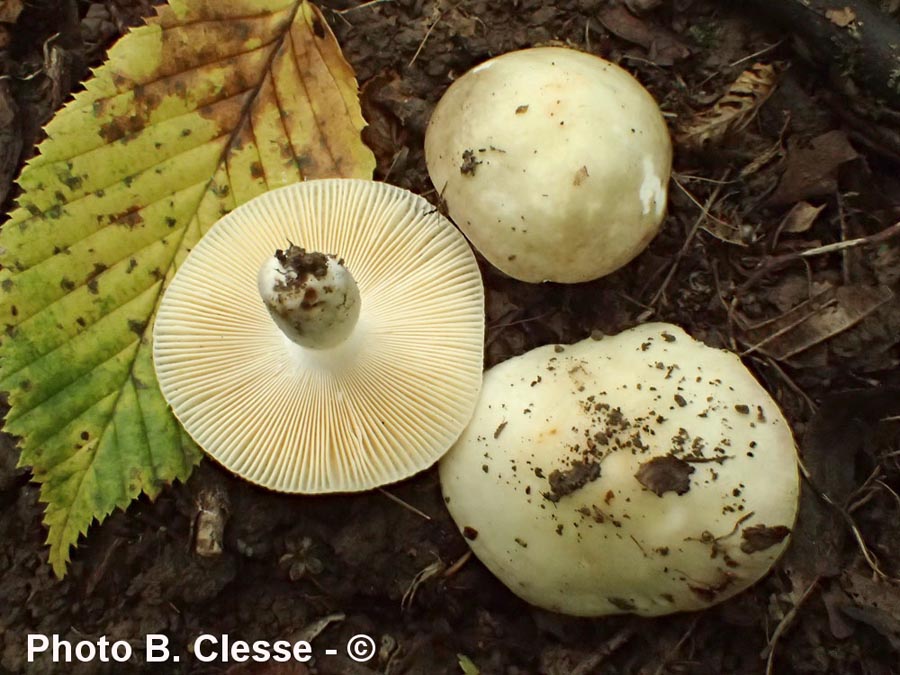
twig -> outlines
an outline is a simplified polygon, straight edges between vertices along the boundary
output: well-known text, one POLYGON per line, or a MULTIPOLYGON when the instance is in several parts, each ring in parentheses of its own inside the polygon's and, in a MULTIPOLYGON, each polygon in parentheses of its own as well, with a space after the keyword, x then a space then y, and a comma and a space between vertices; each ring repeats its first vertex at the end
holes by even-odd
MULTIPOLYGON (((821 306, 812 310, 809 314, 804 314, 758 342, 752 345, 740 353, 739 356, 744 357, 759 350, 767 344, 793 330, 810 319, 814 315, 832 307, 837 303, 837 299, 831 299, 821 306)), ((808 299, 807 303, 811 302, 808 299)))
POLYGON ((810 412, 815 413, 817 409, 817 405, 810 397, 778 364, 775 360, 770 357, 766 357, 765 362, 778 373, 791 390, 796 394, 801 397, 808 407, 810 412))
POLYGON ((900 507, 900 495, 887 484, 880 479, 876 481, 880 486, 886 490, 893 496, 897 503, 898 507, 900 507))
POLYGON ((770 257, 761 262, 756 269, 741 286, 739 290, 745 290, 751 286, 764 275, 795 261, 846 250, 865 245, 880 244, 900 234, 900 221, 874 234, 849 240, 842 241, 796 252, 770 257))
POLYGON ((595 653, 588 656, 569 672, 573 675, 589 675, 597 672, 598 666, 623 645, 629 641, 636 631, 635 623, 631 622, 604 643, 595 653))
POLYGON ((876 465, 873 471, 869 476, 845 501, 847 513, 852 514, 870 501, 877 493, 877 488, 871 490, 870 487, 878 478, 881 474, 881 465, 876 465))
POLYGON ((428 515, 419 509, 415 507, 393 494, 382 488, 378 488, 378 491, 388 498, 401 506, 428 521, 432 520, 431 516, 428 515))
MULTIPOLYGON (((507 328, 513 326, 541 320, 551 315, 558 310, 552 309, 542 314, 532 317, 528 317, 507 321, 501 321, 494 325, 487 326, 486 332, 490 334, 485 343, 485 348, 491 347, 499 338, 507 328)), ((523 309, 517 309, 503 316, 517 316, 523 313, 523 309)))
POLYGON ((715 179, 708 177, 676 172, 673 172, 672 176, 678 181, 688 182, 692 181, 699 182, 703 182, 720 185, 732 184, 738 181, 733 180, 715 179))
POLYGON ((767 46, 757 51, 728 64, 728 67, 734 67, 747 61, 755 59, 777 48, 782 44, 784 40, 780 40, 777 42, 767 46))
POLYGON ((877 560, 868 547, 863 538, 852 516, 848 513, 846 509, 832 500, 829 495, 817 487, 801 458, 797 457, 797 461, 803 475, 807 482, 819 498, 838 511, 850 528, 864 558, 872 571, 880 578, 884 580, 891 579, 888 575, 882 571, 877 560))
MULTIPOLYGON (((648 304, 651 307, 655 306, 667 288, 676 271, 681 260, 684 256, 702 223, 708 218, 714 218, 708 211, 718 197, 723 183, 717 184, 707 199, 705 204, 701 205, 694 197, 681 183, 677 178, 673 177, 675 184, 702 210, 699 214, 668 271, 662 283, 648 304)), ((721 180, 725 181, 726 173, 721 180)))
POLYGON ((442 11, 429 27, 426 32, 415 53, 410 61, 407 65, 407 67, 411 67, 416 61, 429 37, 435 28, 444 16, 446 12, 456 8, 455 4, 452 8, 442 11))
POLYGON ((821 577, 816 577, 810 584, 798 600, 785 615, 779 623, 768 643, 760 656, 766 658, 766 675, 772 675, 773 671, 775 650, 777 643, 780 638, 788 629, 792 624, 800 608, 809 597, 818 585, 821 577))
POLYGON ((441 574, 444 570, 444 564, 441 560, 437 560, 418 572, 414 577, 405 591, 402 596, 400 606, 402 611, 408 610, 412 605, 414 598, 419 587, 427 581, 441 574))
POLYGON ((343 15, 351 12, 387 2, 391 2, 394 0, 370 0, 361 4, 341 10, 335 10, 335 13, 339 15, 343 15))
POLYGON ((685 632, 671 650, 666 655, 653 675, 663 675, 672 658, 678 654, 686 641, 692 634, 700 617, 695 616, 685 632))
POLYGON ((472 550, 468 549, 462 556, 453 563, 444 571, 443 575, 445 578, 449 578, 459 572, 471 558, 473 554, 472 550))

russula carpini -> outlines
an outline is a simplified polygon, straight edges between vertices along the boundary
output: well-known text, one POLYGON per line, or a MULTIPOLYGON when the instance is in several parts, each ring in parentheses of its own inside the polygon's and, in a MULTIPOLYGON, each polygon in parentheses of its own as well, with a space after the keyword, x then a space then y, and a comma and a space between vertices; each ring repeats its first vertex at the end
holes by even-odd
POLYGON ((253 482, 278 491, 306 493, 360 491, 403 479, 433 464, 455 440, 471 416, 482 380, 483 326, 483 289, 475 257, 461 234, 424 199, 398 187, 364 180, 332 179, 299 183, 263 194, 226 215, 205 234, 180 267, 161 301, 154 328, 154 360, 160 388, 182 425, 199 446, 229 470, 253 482))
POLYGON ((507 275, 526 282, 583 282, 611 273, 637 256, 656 234, 664 218, 673 150, 666 125, 654 98, 624 69, 599 57, 567 48, 541 47, 507 53, 480 64, 457 79, 441 98, 430 120, 425 139, 426 162, 432 182, 446 204, 450 216, 484 257, 507 275))
POLYGON ((601 340, 588 339, 570 346, 544 346, 489 369, 473 420, 440 464, 441 485, 450 513, 478 558, 517 595, 537 606, 567 614, 593 616, 630 612, 647 616, 703 608, 730 597, 763 577, 786 547, 798 507, 799 483, 796 450, 790 430, 778 407, 735 354, 702 345, 676 326, 653 322, 601 340))

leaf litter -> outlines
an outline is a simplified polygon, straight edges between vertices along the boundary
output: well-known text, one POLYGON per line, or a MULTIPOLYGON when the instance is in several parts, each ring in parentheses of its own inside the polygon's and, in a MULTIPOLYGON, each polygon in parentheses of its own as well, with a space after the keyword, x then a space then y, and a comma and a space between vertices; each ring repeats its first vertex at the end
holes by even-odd
MULTIPOLYGON (((35 489, 16 471, 0 484, 0 612, 0 665, 15 672, 24 664, 24 635, 37 621, 66 635, 69 628, 141 641, 149 626, 170 634, 180 653, 198 631, 212 629, 238 635, 290 635, 334 613, 346 614, 345 622, 329 625, 318 640, 331 643, 365 631, 397 647, 378 667, 386 672, 459 672, 458 653, 482 672, 588 673, 763 672, 767 659, 777 673, 891 671, 898 653, 871 609, 866 621, 850 616, 842 607, 873 608, 882 580, 863 591, 843 574, 873 575, 860 541, 883 573, 896 578, 900 563, 898 487, 900 448, 892 415, 850 424, 821 464, 805 455, 808 471, 834 473, 844 481, 831 499, 851 516, 856 531, 837 509, 823 502, 844 535, 825 547, 833 572, 816 582, 817 570, 795 579, 788 561, 759 585, 709 612, 653 620, 616 619, 593 622, 537 612, 511 597, 473 558, 441 507, 439 489, 432 471, 393 489, 403 501, 434 516, 428 522, 379 494, 301 501, 264 494, 223 475, 231 499, 221 555, 206 559, 189 550, 196 500, 205 482, 192 480, 110 516, 74 555, 68 579, 55 585, 42 558, 35 489), (277 563, 291 542, 307 537, 321 550, 322 573, 292 579, 277 563), (400 604, 413 579, 438 559, 455 571, 420 583, 401 620, 400 604), (90 576, 90 594, 79 587, 90 576)), ((801 199, 822 208, 806 231, 790 233, 780 227, 795 202, 767 205, 785 171, 786 149, 803 148, 820 135, 845 129, 820 80, 814 85, 785 37, 718 3, 626 3, 650 33, 672 32, 693 54, 666 67, 652 62, 654 50, 600 28, 597 10, 620 2, 519 0, 516 6, 470 0, 435 23, 447 3, 332 1, 324 13, 364 85, 379 75, 398 72, 402 87, 377 98, 390 114, 378 174, 439 202, 426 178, 421 151, 422 133, 429 109, 452 78, 492 54, 556 39, 601 53, 636 73, 655 95, 674 126, 713 105, 734 77, 754 63, 785 63, 777 86, 747 124, 696 157, 677 147, 676 170, 700 208, 685 197, 673 198, 665 227, 646 253, 612 277, 576 287, 522 285, 483 267, 491 310, 488 361, 494 363, 541 344, 574 341, 595 333, 612 333, 649 318, 675 321, 709 343, 747 350, 741 330, 767 322, 811 297, 809 288, 897 288, 898 239, 886 235, 900 212, 896 192, 885 188, 896 166, 859 139, 859 126, 846 135, 859 157, 832 168, 833 191, 801 199), (725 223, 740 247, 706 232, 715 217, 725 223), (678 255, 664 294, 650 302, 678 255), (802 281, 784 289, 776 305, 777 290, 788 276, 802 281)), ((895 297, 858 322, 783 361, 759 351, 745 357, 785 410, 800 441, 819 408, 838 420, 842 404, 859 416, 871 400, 825 406, 828 394, 863 386, 889 397, 889 385, 900 386, 896 334, 890 330, 895 297), (819 349, 828 358, 803 360, 819 349)), ((33 59, 58 19, 36 24, 32 7, 23 13, 33 59)), ((372 671, 339 656, 316 661, 320 674, 372 671)), ((12 84, 20 109, 26 92, 43 102, 40 77, 12 84)), ((141 12, 139 3, 93 2, 108 12, 141 12)), ((794 534, 798 552, 803 527, 794 534)))

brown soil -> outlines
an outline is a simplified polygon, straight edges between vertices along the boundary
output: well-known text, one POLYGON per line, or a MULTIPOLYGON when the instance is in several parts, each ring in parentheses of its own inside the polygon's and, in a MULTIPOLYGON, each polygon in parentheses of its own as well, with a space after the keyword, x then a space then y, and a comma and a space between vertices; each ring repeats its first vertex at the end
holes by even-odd
MULTIPOLYGON (((168 490, 154 503, 140 501, 89 531, 64 581, 56 582, 47 563, 38 493, 8 442, 0 454, 0 672, 132 672, 402 674, 462 673, 456 655, 467 655, 483 674, 699 673, 763 673, 772 648, 774 673, 888 674, 900 672, 900 574, 900 300, 899 240, 885 236, 868 245, 801 257, 803 251, 880 232, 900 219, 900 161, 890 142, 898 115, 867 101, 836 74, 805 64, 788 35, 730 3, 707 0, 557 0, 375 0, 328 0, 325 13, 362 85, 368 141, 379 159, 378 176, 438 201, 423 166, 423 133, 430 111, 453 78, 489 56, 530 45, 561 42, 604 55, 634 72, 658 98, 678 139, 668 220, 648 251, 618 273, 596 282, 569 286, 519 284, 482 265, 487 291, 487 366, 541 344, 573 342, 597 331, 610 334, 649 319, 675 322, 700 339, 741 352, 793 423, 811 478, 792 548, 773 573, 754 588, 708 611, 660 618, 573 619, 538 610, 515 598, 474 558, 457 565, 468 548, 443 507, 434 469, 388 491, 428 518, 381 493, 309 498, 266 494, 205 462, 188 483, 168 490), (341 646, 354 634, 367 633, 380 643, 377 657, 363 666, 340 654, 289 668, 197 662, 185 649, 200 632, 247 640, 312 638, 316 650, 341 646), (182 662, 163 666, 25 663, 26 636, 33 632, 83 639, 129 640, 143 663, 144 635, 164 632, 182 662), (730 102, 748 108, 741 122, 714 129, 703 115, 742 73, 759 62, 758 79, 773 65, 779 82, 771 97, 749 74, 730 102), (198 505, 227 506, 223 553, 206 558, 195 554, 198 505)), ((0 199, 38 139, 40 128, 116 37, 150 11, 147 0, 31 0, 15 23, 0 28, 0 156, 0 199)))

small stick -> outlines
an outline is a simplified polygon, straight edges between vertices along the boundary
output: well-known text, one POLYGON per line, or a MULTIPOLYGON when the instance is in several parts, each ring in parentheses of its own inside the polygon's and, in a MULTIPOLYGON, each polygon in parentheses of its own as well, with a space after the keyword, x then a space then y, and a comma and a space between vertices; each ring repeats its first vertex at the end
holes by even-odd
POLYGON ((393 494, 382 488, 378 488, 378 491, 391 500, 408 510, 428 521, 433 520, 430 516, 419 509, 415 507, 393 494))
POLYGON ((838 511, 850 528, 861 552, 865 560, 875 575, 883 580, 890 579, 889 575, 882 571, 877 560, 872 553, 862 536, 851 514, 843 507, 832 500, 829 495, 821 490, 814 482, 808 470, 800 457, 797 458, 798 465, 804 477, 817 496, 838 511))
POLYGON ((808 407, 811 413, 815 413, 818 407, 806 392, 781 368, 775 360, 770 357, 766 357, 766 362, 770 367, 774 369, 792 391, 796 394, 801 397, 808 407))
POLYGON ((810 584, 796 603, 785 615, 776 628, 768 644, 761 655, 766 657, 766 675, 773 675, 775 647, 780 638, 792 624, 800 608, 805 602, 818 585, 821 577, 816 577, 810 584))
MULTIPOLYGON (((407 67, 411 67, 415 63, 430 35, 448 10, 443 10, 429 27, 426 32, 413 57, 407 65, 407 67)), ((451 10, 456 8, 455 5, 451 10)))
POLYGON ((679 653, 684 644, 694 631, 698 621, 698 617, 695 616, 682 636, 675 645, 663 659, 662 662, 656 670, 654 675, 663 675, 667 668, 671 659, 679 653))
POLYGON ((662 283, 648 304, 652 307, 657 303, 667 288, 676 271, 681 260, 686 253, 700 226, 708 217, 718 220, 710 214, 709 210, 717 198, 723 183, 717 184, 703 206, 694 197, 681 183, 677 178, 673 177, 675 183, 702 211, 694 223, 662 283))
POLYGON ((757 351, 774 340, 781 337, 807 321, 814 315, 832 307, 837 303, 836 299, 832 299, 827 302, 817 309, 808 314, 801 316, 770 335, 739 353, 739 357, 744 357, 757 351))
POLYGON ((741 290, 745 290, 765 274, 795 261, 845 250, 865 245, 878 244, 900 235, 900 221, 874 234, 863 237, 837 242, 802 251, 785 254, 768 258, 762 262, 746 281, 741 286, 741 290))
POLYGON ((449 578, 459 572, 471 558, 473 554, 472 550, 469 549, 449 567, 444 571, 443 575, 445 578, 449 578))
POLYGON ((755 59, 779 47, 785 40, 782 39, 755 52, 741 58, 729 64, 728 67, 734 67, 747 61, 755 59))
POLYGON ((343 15, 351 12, 387 2, 391 2, 394 0, 370 0, 361 4, 341 10, 336 10, 335 13, 341 15, 343 15))

